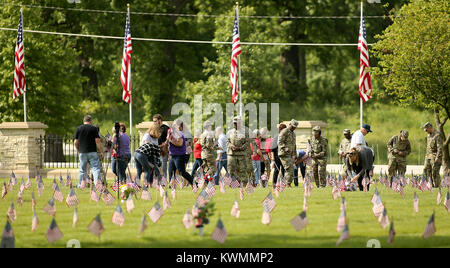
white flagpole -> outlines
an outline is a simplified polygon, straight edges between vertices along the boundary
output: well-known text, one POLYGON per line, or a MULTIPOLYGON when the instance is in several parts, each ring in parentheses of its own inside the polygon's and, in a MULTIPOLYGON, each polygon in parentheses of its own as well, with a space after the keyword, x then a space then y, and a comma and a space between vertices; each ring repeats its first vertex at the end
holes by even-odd
MULTIPOLYGON (((239 77, 239 113, 241 120, 245 120, 243 118, 243 112, 242 95, 241 78, 241 70, 240 63, 241 63, 240 59, 240 55, 238 55, 238 59, 239 77)), ((236 2, 237 20, 239 36, 240 39, 239 19, 239 11, 238 2, 236 2)))
MULTIPOLYGON (((129 120, 130 138, 130 153, 133 153, 133 141, 132 114, 132 91, 131 84, 132 86, 131 79, 131 55, 130 58, 128 72, 129 91, 130 96, 129 111, 129 120)), ((130 8, 130 4, 127 4, 128 11, 127 9, 129 19, 130 21, 130 29, 131 27, 130 8)))
MULTIPOLYGON (((359 96, 360 100, 360 128, 362 128, 363 122, 363 101, 361 97, 362 96, 359 96)), ((361 28, 363 16, 363 1, 361 1, 361 13, 360 26, 361 28)), ((359 86, 359 83, 358 84, 359 86)))

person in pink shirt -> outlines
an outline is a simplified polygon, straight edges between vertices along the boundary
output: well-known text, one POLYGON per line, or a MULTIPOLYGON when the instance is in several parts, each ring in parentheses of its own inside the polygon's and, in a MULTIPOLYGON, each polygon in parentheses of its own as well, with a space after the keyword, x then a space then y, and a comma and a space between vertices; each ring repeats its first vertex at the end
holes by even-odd
POLYGON ((255 140, 257 147, 256 149, 252 144, 250 144, 252 152, 252 156, 251 156, 255 179, 255 184, 258 185, 260 181, 261 175, 261 161, 263 157, 261 150, 261 136, 259 130, 253 130, 253 135, 257 137, 253 140, 255 140))
POLYGON ((195 161, 194 162, 191 174, 192 177, 194 177, 196 172, 198 168, 202 166, 203 162, 201 158, 201 155, 202 147, 200 143, 200 138, 201 132, 200 130, 196 130, 195 133, 193 143, 194 141, 194 147, 193 152, 195 161))

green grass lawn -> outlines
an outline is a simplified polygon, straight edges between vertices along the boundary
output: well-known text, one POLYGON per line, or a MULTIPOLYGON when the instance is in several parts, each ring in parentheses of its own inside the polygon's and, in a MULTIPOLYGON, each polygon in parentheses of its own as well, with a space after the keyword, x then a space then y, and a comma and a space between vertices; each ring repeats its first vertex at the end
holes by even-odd
MULTIPOLYGON (((45 191, 41 197, 37 196, 36 184, 24 192, 22 207, 16 203, 19 185, 16 185, 14 191, 7 194, 4 200, 0 200, 0 210, 5 216, 11 201, 15 203, 18 218, 12 225, 16 240, 16 247, 65 247, 70 238, 79 240, 82 247, 177 247, 185 248, 206 247, 218 248, 225 247, 252 248, 281 247, 335 247, 340 234, 336 230, 337 221, 340 214, 340 200, 331 199, 331 188, 314 189, 308 201, 309 209, 308 214, 309 224, 306 229, 296 232, 290 223, 292 218, 302 211, 303 197, 303 188, 288 188, 276 199, 277 205, 272 214, 272 221, 269 226, 263 225, 261 219, 263 210, 261 202, 270 190, 257 188, 253 194, 245 196, 243 202, 239 198, 239 190, 227 188, 224 195, 217 190, 214 199, 216 211, 209 224, 205 228, 204 236, 200 236, 195 228, 185 230, 182 220, 184 213, 191 209, 197 195, 187 188, 177 192, 177 197, 174 201, 169 193, 172 207, 165 211, 161 219, 155 225, 147 215, 147 228, 140 238, 138 234, 142 214, 149 212, 156 200, 163 201, 155 190, 151 188, 152 201, 135 200, 135 208, 131 213, 127 213, 125 203, 121 203, 125 216, 125 224, 119 228, 111 220, 116 204, 107 207, 101 199, 99 203, 90 201, 89 190, 76 190, 80 203, 78 207, 79 220, 76 228, 72 227, 73 209, 67 207, 65 203, 56 202, 57 211, 55 217, 57 224, 65 237, 50 245, 45 236, 52 218, 42 210, 53 194, 51 189, 52 179, 45 179, 45 191), (221 244, 211 239, 211 235, 220 215, 228 234, 225 244, 221 244), (101 213, 105 231, 99 239, 88 231, 87 227, 97 213, 101 213), (34 190, 37 202, 36 211, 40 222, 36 232, 31 231, 32 210, 31 205, 31 194, 34 190), (238 220, 229 215, 235 198, 237 199, 241 210, 241 216, 238 220)), ((344 240, 340 247, 365 247, 368 240, 374 238, 380 240, 382 247, 450 247, 450 215, 442 205, 436 205, 437 192, 417 192, 420 199, 419 212, 416 216, 413 207, 414 190, 409 185, 405 190, 405 198, 379 184, 378 189, 384 202, 389 216, 394 218, 396 236, 393 244, 387 244, 388 228, 383 229, 372 213, 372 205, 371 200, 375 187, 371 187, 370 192, 342 192, 347 201, 347 212, 349 224, 350 240, 344 240), (429 218, 435 210, 435 223, 437 231, 435 235, 427 239, 421 237, 429 218)), ((62 191, 66 198, 70 189, 64 187, 62 191)), ((2 230, 6 222, 4 217, 1 226, 2 230)), ((2 185, 8 179, 0 179, 2 185)), ((441 195, 445 196, 447 190, 443 190, 441 195)))

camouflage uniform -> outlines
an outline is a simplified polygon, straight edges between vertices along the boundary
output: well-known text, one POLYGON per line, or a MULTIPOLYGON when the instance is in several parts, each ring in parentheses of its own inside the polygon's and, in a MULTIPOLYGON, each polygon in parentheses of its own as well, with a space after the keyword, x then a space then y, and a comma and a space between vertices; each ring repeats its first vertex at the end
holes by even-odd
POLYGON ((392 181, 392 177, 396 175, 404 175, 406 172, 406 167, 407 165, 406 158, 411 152, 411 147, 410 143, 408 139, 408 133, 406 130, 402 130, 400 135, 395 135, 388 141, 387 146, 389 154, 388 159, 389 159, 388 164, 388 168, 389 176, 392 181), (402 135, 406 140, 400 140, 402 135), (398 153, 401 152, 401 155, 398 153), (396 153, 396 149, 398 152, 396 153))
MULTIPOLYGON (((427 146, 424 167, 424 172, 426 176, 432 178, 433 187, 440 187, 440 174, 439 174, 442 162, 443 151, 442 150, 442 142, 441 137, 439 132, 435 130, 435 131, 427 136, 427 146)), ((430 122, 424 125, 425 131, 428 126, 432 127, 431 126, 430 122)))
MULTIPOLYGON (((312 162, 311 162, 313 174, 314 179, 317 187, 326 187, 326 170, 328 151, 328 140, 321 136, 317 139, 313 136, 308 142, 311 146, 311 152, 312 162)), ((320 127, 317 126, 313 128, 313 132, 320 132, 320 127)))
POLYGON ((295 120, 291 120, 288 127, 281 131, 278 137, 278 150, 279 150, 278 154, 285 171, 285 179, 287 180, 287 184, 289 185, 293 182, 294 160, 297 156, 296 143, 296 136, 294 132, 290 130, 291 126, 296 127, 298 126, 298 122, 295 120))
MULTIPOLYGON (((233 177, 240 181, 248 182, 247 172, 247 162, 249 162, 248 158, 247 147, 250 147, 248 141, 243 130, 234 128, 227 132, 226 138, 227 146, 227 162, 229 174, 233 177)), ((234 118, 233 122, 237 123, 239 122, 237 118, 234 118)))
POLYGON ((201 153, 201 157, 203 162, 202 166, 205 174, 207 174, 212 177, 214 177, 216 172, 216 159, 214 153, 216 149, 216 147, 214 135, 212 131, 205 130, 200 137, 200 142, 202 149, 201 153))

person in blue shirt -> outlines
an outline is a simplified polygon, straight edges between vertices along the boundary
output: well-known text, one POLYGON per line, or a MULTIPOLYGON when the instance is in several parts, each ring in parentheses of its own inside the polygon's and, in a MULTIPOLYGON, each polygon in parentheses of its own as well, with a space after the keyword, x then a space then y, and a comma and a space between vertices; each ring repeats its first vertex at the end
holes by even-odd
POLYGON ((294 183, 297 188, 298 186, 298 169, 300 168, 303 180, 305 178, 306 166, 306 161, 307 155, 305 151, 301 150, 297 150, 298 158, 296 159, 299 159, 295 162, 294 171, 294 183))

